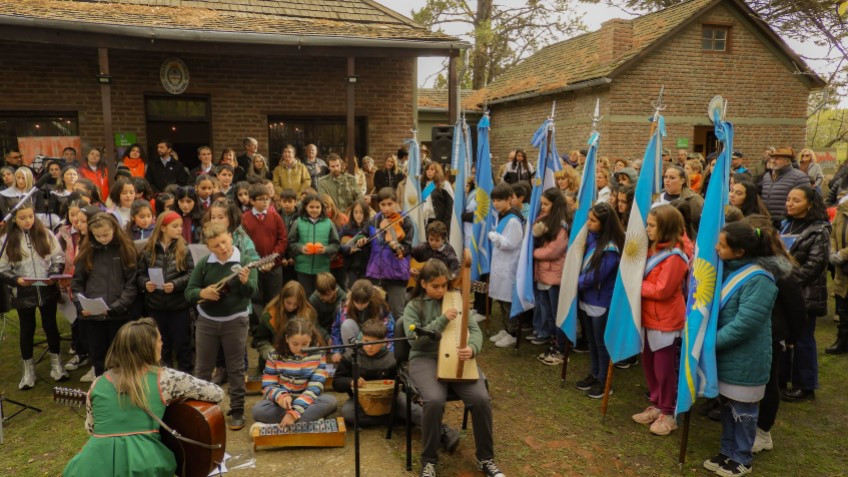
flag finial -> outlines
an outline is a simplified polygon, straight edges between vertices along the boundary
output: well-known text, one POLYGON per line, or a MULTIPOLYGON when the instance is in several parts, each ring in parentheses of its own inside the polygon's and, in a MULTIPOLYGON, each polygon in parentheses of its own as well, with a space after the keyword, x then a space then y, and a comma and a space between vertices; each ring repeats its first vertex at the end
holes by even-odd
POLYGON ((550 114, 549 118, 552 122, 555 117, 556 111, 556 100, 554 100, 552 104, 551 114, 550 114))
POLYGON ((592 128, 595 133, 597 131, 597 127, 603 117, 600 114, 600 98, 597 98, 593 117, 592 118, 592 128))
POLYGON ((655 112, 654 117, 654 121, 656 121, 660 115, 661 111, 665 110, 667 106, 665 104, 663 100, 664 90, 665 85, 662 85, 658 97, 656 101, 651 103, 654 108, 655 112))

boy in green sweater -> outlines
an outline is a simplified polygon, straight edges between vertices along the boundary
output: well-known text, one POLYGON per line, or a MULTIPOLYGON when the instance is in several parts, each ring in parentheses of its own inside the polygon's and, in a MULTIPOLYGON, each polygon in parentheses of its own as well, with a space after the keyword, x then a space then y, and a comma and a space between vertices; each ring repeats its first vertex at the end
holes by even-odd
POLYGON ((248 319, 250 299, 257 290, 257 273, 255 269, 244 268, 250 259, 233 246, 232 236, 224 225, 210 222, 203 226, 202 238, 211 253, 196 264, 185 291, 186 299, 192 303, 197 303, 198 317, 196 324, 196 357, 195 376, 209 382, 219 347, 223 348, 229 383, 230 407, 228 425, 231 430, 238 430, 244 427, 244 396, 245 392, 244 367, 244 355, 249 323, 248 319), (217 283, 232 274, 234 265, 242 267, 237 276, 230 279, 223 288, 218 289, 217 283))

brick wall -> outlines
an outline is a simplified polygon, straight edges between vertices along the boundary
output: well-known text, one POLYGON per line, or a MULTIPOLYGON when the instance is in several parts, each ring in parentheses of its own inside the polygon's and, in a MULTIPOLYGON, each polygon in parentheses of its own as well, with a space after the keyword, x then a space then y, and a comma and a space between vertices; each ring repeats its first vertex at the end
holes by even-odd
MULTIPOLYGON (((260 153, 268 156, 268 115, 276 114, 344 116, 346 105, 346 58, 281 57, 277 58, 233 57, 110 50, 110 71, 113 77, 111 98, 114 131, 136 132, 140 143, 147 144, 144 104, 144 94, 167 94, 160 83, 159 70, 162 60, 177 55, 187 64, 192 78, 185 94, 209 95, 212 112, 212 146, 215 153, 228 146, 241 151, 241 140, 248 135, 260 141, 260 153)), ((10 42, 2 42, 0 68, 6 77, 0 84, 0 110, 57 110, 78 112, 81 136, 84 148, 103 145, 103 119, 100 92, 95 76, 98 72, 97 50, 93 49, 10 42)), ((378 157, 397 150, 413 125, 412 111, 414 58, 359 58, 357 62, 356 115, 367 117, 368 154, 378 157)))
POLYGON ((735 148, 743 150, 751 161, 757 164, 766 146, 792 145, 798 151, 805 145, 805 121, 809 89, 799 75, 793 74, 755 34, 723 5, 718 5, 668 41, 614 81, 608 88, 555 95, 492 106, 492 151, 497 155, 495 168, 506 159, 509 150, 518 147, 530 148, 528 143, 534 130, 549 113, 551 102, 557 99, 557 145, 561 155, 571 149, 584 149, 591 128, 589 118, 594 106, 594 98, 600 96, 606 120, 601 123, 600 155, 641 158, 648 139, 649 127, 647 119, 652 112, 651 103, 664 83, 668 137, 664 146, 673 150, 677 137, 688 138, 692 150, 695 126, 710 126, 706 112, 709 101, 714 95, 721 94, 728 100, 728 120, 735 123, 735 148), (701 26, 705 21, 731 25, 729 51, 725 53, 701 51, 701 26), (768 124, 779 119, 797 119, 801 124, 768 124), (621 116, 641 116, 637 121, 629 121, 621 116))

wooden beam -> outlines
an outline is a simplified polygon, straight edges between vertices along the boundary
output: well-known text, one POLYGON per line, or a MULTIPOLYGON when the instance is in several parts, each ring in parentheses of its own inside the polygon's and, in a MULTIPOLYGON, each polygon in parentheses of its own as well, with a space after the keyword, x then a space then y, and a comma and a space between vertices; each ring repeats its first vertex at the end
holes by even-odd
MULTIPOLYGON (((111 85, 107 82, 101 82, 101 96, 103 115, 104 148, 102 160, 106 162, 110 180, 114 176, 117 165, 117 159, 115 156, 115 145, 112 122, 111 99, 111 85)), ((108 78, 109 74, 109 67, 108 48, 103 47, 98 48, 99 66, 99 74, 108 78)))
POLYGON ((202 41, 155 40, 107 34, 96 34, 52 29, 37 27, 26 28, 15 26, 3 26, 0 30, 0 40, 37 43, 69 46, 151 51, 175 53, 191 53, 242 56, 281 57, 287 56, 306 57, 442 57, 452 54, 451 50, 437 49, 358 47, 305 46, 285 45, 240 44, 202 41))
POLYGON ((348 173, 353 174, 355 170, 355 86, 354 77, 355 79, 355 57, 349 56, 347 59, 347 76, 346 80, 347 84, 346 129, 346 158, 348 166, 348 173))
POLYGON ((448 118, 449 124, 453 125, 457 122, 459 115, 458 88, 458 57, 453 55, 449 57, 448 78, 448 118))

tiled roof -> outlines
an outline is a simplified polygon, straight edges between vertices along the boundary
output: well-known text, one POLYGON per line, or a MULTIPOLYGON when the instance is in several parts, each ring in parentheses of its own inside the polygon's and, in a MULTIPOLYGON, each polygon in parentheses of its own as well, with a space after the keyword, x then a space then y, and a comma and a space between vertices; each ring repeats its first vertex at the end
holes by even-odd
MULTIPOLYGON (((629 49, 614 57, 609 54, 609 37, 604 38, 604 29, 591 32, 548 46, 509 69, 484 88, 476 91, 471 100, 478 104, 488 101, 499 100, 531 94, 545 94, 573 85, 607 77, 612 78, 622 67, 689 20, 719 1, 716 0, 692 0, 630 20, 614 20, 620 24, 632 26, 632 42, 629 49)), ((764 23, 760 22, 789 55, 798 58, 764 23)), ((803 68, 803 61, 799 58, 795 61, 803 68)), ((740 8, 749 9, 740 0, 740 8)), ((822 80, 814 75, 813 82, 822 80)))
MULTIPOLYGON (((443 109, 448 110, 448 89, 426 88, 418 88, 418 108, 443 109)), ((469 100, 474 92, 473 90, 460 90, 462 107, 468 110, 476 111, 480 111, 476 104, 469 100)))
POLYGON ((19 18, 35 20, 35 26, 40 21, 64 21, 68 22, 197 31, 282 34, 307 36, 314 35, 347 38, 382 39, 447 42, 458 42, 456 38, 430 30, 372 0, 0 0, 0 24, 4 18, 19 18))

